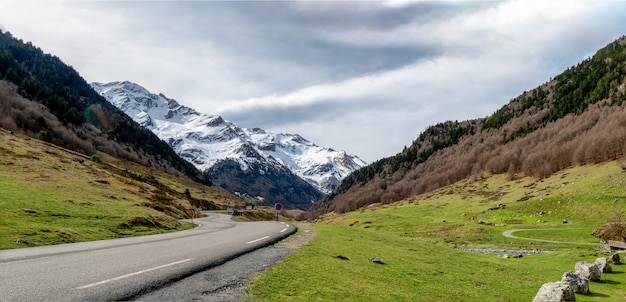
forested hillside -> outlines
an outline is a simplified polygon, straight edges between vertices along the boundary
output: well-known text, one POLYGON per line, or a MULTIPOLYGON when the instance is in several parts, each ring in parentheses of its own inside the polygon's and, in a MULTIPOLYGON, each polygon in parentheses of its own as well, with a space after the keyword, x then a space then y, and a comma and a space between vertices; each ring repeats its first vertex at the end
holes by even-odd
POLYGON ((481 178, 484 173, 507 173, 511 180, 522 174, 542 178, 567 167, 619 158, 626 153, 626 39, 622 37, 600 50, 592 57, 568 69, 548 82, 530 91, 525 92, 488 117, 463 122, 449 121, 429 127, 407 148, 397 155, 377 161, 347 176, 338 188, 302 215, 300 219, 314 219, 320 215, 332 211, 341 213, 355 210, 373 203, 390 203, 415 195, 431 191, 469 177, 481 178))
POLYGON ((101 152, 132 161, 176 175, 184 175, 196 181, 205 183, 209 182, 194 166, 177 156, 171 148, 150 131, 141 127, 95 92, 88 84, 73 68, 66 65, 58 58, 44 52, 30 43, 14 38, 10 33, 0 31, 0 127, 14 131, 18 131, 54 144, 89 155, 97 152, 101 152))

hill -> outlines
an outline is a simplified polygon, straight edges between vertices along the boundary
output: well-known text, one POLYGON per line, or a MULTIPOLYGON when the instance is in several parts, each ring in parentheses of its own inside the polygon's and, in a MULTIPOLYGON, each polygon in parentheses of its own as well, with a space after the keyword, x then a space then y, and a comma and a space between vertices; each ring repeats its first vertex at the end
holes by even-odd
POLYGON ((190 223, 179 222, 180 218, 190 218, 190 209, 200 207, 204 209, 225 209, 229 206, 243 206, 243 201, 222 190, 191 181, 187 178, 174 176, 128 161, 112 157, 105 154, 89 156, 14 132, 0 128, 0 235, 0 249, 15 248, 96 240, 152 234, 178 230, 192 227, 190 223))
POLYGON ((568 69, 553 79, 534 89, 523 93, 489 117, 465 121, 447 121, 430 127, 420 134, 410 146, 395 156, 379 160, 353 173, 344 179, 339 187, 298 218, 312 220, 327 212, 346 213, 374 203, 390 203, 423 193, 431 191, 467 178, 480 179, 486 173, 497 174, 506 172, 511 180, 524 175, 543 178, 568 167, 615 159, 626 153, 626 107, 624 103, 626 99, 626 38, 622 37, 600 50, 592 57, 568 69))
POLYGON ((14 131, 18 131, 68 149, 87 154, 104 153, 117 157, 126 159, 166 172, 187 177, 196 181, 210 183, 195 167, 177 155, 169 146, 150 131, 142 127, 95 92, 83 78, 72 68, 63 63, 59 58, 45 53, 30 43, 14 38, 10 33, 0 31, 0 127, 14 131))

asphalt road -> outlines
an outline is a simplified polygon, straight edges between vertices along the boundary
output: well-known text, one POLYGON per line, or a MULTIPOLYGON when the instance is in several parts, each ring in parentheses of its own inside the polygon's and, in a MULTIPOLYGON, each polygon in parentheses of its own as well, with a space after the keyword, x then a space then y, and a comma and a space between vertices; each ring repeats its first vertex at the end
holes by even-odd
POLYGON ((199 272, 206 270, 251 251, 274 243, 294 233, 297 229, 292 225, 281 222, 257 222, 235 223, 228 216, 211 213, 208 217, 194 220, 199 224, 198 228, 180 232, 149 236, 31 248, 0 251, 0 301, 75 301, 98 300, 127 300, 135 298, 199 272))

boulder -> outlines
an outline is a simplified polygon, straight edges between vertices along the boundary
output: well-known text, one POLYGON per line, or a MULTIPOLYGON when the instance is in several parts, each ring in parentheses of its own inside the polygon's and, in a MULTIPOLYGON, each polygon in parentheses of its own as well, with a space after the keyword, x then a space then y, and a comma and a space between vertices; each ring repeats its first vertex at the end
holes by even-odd
POLYGON ((609 263, 611 263, 616 265, 620 265, 621 263, 620 257, 619 253, 614 253, 613 255, 608 258, 609 263))
POLYGON ((591 281, 601 281, 601 276, 602 272, 601 271, 596 264, 592 263, 584 262, 577 262, 575 265, 575 271, 580 275, 590 280, 591 281))
POLYGON ((542 285, 538 292, 532 301, 535 302, 554 302, 571 301, 575 301, 575 295, 572 287, 569 282, 550 282, 542 285))
POLYGON ((565 272, 562 277, 562 282, 568 282, 572 288, 572 290, 576 293, 586 294, 589 293, 589 280, 586 278, 577 273, 571 271, 565 272))
POLYGON ((601 257, 599 259, 598 257, 594 263, 600 269, 602 273, 610 273, 612 272, 612 268, 610 264, 608 263, 607 258, 601 257))

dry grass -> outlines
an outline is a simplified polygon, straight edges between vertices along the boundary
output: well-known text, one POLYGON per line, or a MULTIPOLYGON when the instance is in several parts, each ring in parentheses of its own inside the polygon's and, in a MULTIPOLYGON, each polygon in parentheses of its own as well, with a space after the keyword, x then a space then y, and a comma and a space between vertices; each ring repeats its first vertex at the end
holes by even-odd
POLYGON ((190 207, 211 203, 218 207, 241 204, 241 200, 217 188, 209 187, 153 170, 146 167, 100 154, 101 162, 92 161, 91 157, 4 130, 0 129, 0 213, 0 249, 14 248, 104 239, 158 233, 189 228, 189 224, 177 221, 188 216, 190 207), (192 198, 187 198, 184 193, 188 188, 192 198))

